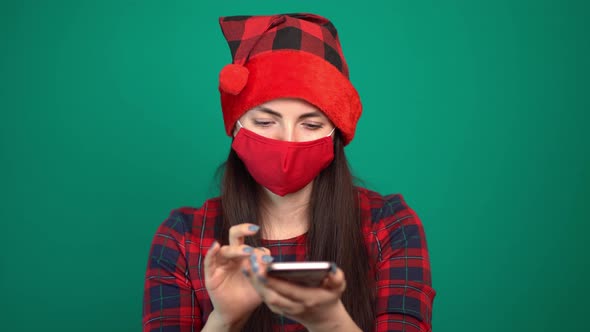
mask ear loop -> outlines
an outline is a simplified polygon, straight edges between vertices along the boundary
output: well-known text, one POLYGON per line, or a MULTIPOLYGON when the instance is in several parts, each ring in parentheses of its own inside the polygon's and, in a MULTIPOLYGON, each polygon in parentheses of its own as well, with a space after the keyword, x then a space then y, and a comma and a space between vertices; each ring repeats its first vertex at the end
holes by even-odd
POLYGON ((336 128, 335 126, 332 130, 326 137, 330 137, 334 132, 336 128))
POLYGON ((243 128, 244 128, 240 121, 238 119, 236 123, 239 127, 236 132, 236 133, 234 136, 234 138, 237 133, 238 132, 243 128))

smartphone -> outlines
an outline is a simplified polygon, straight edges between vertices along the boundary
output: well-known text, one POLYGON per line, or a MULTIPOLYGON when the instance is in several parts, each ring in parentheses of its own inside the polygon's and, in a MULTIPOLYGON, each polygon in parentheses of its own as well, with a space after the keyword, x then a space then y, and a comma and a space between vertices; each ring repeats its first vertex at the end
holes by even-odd
POLYGON ((332 265, 330 262, 316 261, 318 262, 275 262, 270 264, 267 269, 267 275, 271 277, 282 279, 299 285, 311 287, 316 287, 320 286, 322 281, 329 273, 332 265))

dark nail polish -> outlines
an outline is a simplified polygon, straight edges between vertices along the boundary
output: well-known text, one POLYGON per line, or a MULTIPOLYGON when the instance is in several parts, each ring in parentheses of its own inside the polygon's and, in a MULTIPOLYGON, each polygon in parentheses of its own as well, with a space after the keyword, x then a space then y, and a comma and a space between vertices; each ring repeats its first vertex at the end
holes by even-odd
POLYGON ((258 276, 259 283, 260 282, 264 284, 268 283, 267 282, 267 279, 263 276, 258 276))
POLYGON ((256 232, 258 231, 260 227, 257 225, 250 225, 248 228, 249 231, 256 232))
POLYGON ((274 259, 272 256, 268 255, 263 255, 261 259, 262 259, 263 262, 269 264, 267 263, 271 263, 274 259))
POLYGON ((244 254, 245 253, 251 254, 253 252, 253 248, 251 247, 244 247, 243 250, 244 254))
POLYGON ((331 263, 330 273, 331 272, 333 274, 335 274, 337 270, 337 265, 335 263, 331 263))

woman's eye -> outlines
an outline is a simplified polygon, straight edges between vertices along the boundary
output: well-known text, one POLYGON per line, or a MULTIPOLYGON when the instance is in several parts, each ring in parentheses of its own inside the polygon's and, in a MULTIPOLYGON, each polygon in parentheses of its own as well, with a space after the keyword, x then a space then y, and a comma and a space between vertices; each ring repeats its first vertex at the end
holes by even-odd
POLYGON ((306 123, 302 124, 308 129, 312 130, 316 130, 322 128, 323 126, 323 124, 306 123))
POLYGON ((262 120, 254 120, 254 124, 257 126, 266 127, 270 126, 272 123, 272 121, 262 120))

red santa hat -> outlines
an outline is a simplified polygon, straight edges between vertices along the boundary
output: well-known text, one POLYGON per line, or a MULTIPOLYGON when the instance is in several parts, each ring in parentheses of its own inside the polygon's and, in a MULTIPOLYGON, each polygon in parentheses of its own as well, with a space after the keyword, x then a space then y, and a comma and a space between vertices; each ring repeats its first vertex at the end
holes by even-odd
POLYGON ((236 121, 247 111, 261 104, 277 98, 300 98, 319 108, 343 134, 345 146, 353 139, 357 122, 362 112, 362 106, 358 93, 349 80, 349 74, 335 27, 329 20, 319 15, 304 13, 266 16, 229 16, 219 18, 220 25, 232 53, 233 63, 225 66, 221 71, 219 77, 219 88, 226 133, 231 136, 236 121))

